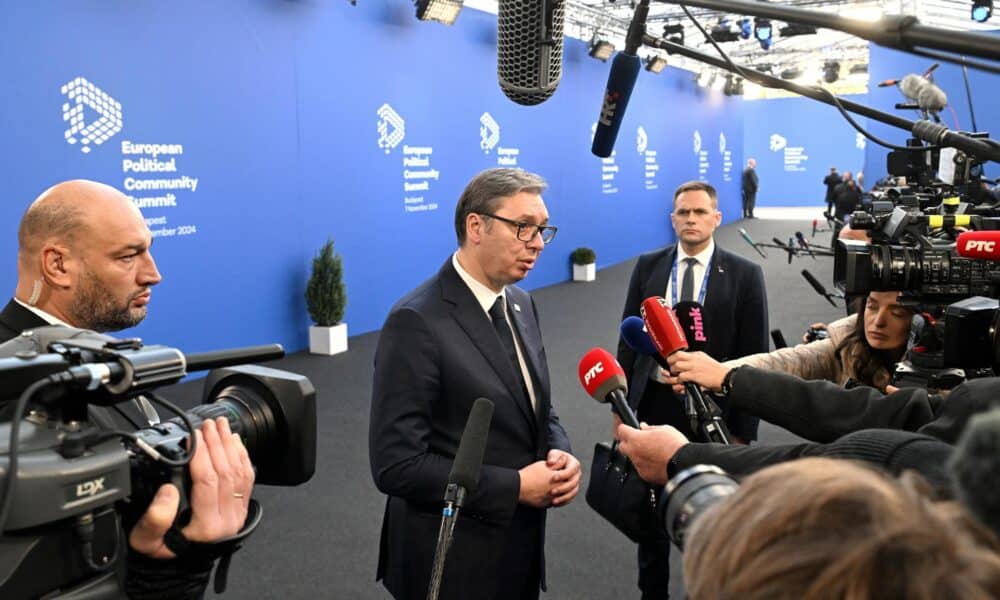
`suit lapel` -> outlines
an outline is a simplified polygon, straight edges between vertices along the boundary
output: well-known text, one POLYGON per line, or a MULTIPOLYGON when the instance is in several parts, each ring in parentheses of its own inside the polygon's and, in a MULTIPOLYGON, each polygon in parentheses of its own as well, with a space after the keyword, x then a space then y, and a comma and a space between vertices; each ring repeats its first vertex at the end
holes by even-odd
POLYGON ((489 318, 480 306, 472 292, 461 279, 449 259, 439 273, 442 286, 442 298, 454 306, 452 313, 456 320, 502 381, 527 421, 533 425, 535 421, 530 405, 529 399, 524 397, 520 381, 497 335, 489 318))
POLYGON ((724 253, 723 254, 717 244, 712 257, 711 272, 706 291, 705 308, 705 329, 709 337, 707 353, 715 357, 721 356, 720 351, 724 346, 721 337, 731 333, 718 331, 716 315, 724 313, 724 306, 720 305, 735 301, 735 296, 730 289, 731 276, 729 266, 724 253))
POLYGON ((49 324, 36 314, 25 308, 18 303, 12 298, 0 313, 0 324, 9 329, 12 333, 11 337, 17 336, 22 331, 45 326, 49 324))
POLYGON ((663 297, 666 293, 669 275, 672 267, 676 259, 677 253, 676 246, 671 246, 663 256, 654 264, 645 288, 645 294, 642 300, 652 296, 658 296, 663 297))
MULTIPOLYGON (((537 323, 527 318, 526 311, 531 310, 531 306, 523 306, 508 293, 507 298, 510 309, 511 320, 521 345, 527 367, 532 378, 536 400, 535 411, 535 423, 540 423, 542 419, 542 409, 549 394, 549 383, 546 370, 541 368, 540 361, 542 348, 540 334, 537 329, 537 323)), ((526 399, 530 405, 530 399, 526 399)))

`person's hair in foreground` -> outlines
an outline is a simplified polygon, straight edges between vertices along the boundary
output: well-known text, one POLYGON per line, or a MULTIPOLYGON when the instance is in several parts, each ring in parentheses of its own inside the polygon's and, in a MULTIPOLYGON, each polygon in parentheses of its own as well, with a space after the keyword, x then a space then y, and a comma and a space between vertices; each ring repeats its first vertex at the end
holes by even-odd
POLYGON ((692 525, 684 554, 684 580, 691 600, 876 599, 932 600, 947 598, 970 600, 1000 598, 1000 544, 994 535, 953 502, 935 502, 925 494, 922 480, 907 473, 898 481, 854 462, 821 458, 809 458, 770 467, 746 479, 734 495, 710 509, 692 525))

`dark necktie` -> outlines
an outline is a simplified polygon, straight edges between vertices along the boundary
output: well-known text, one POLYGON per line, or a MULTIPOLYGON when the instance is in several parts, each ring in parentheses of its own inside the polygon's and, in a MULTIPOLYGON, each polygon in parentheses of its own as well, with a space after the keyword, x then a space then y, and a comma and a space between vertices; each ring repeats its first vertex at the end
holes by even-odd
POLYGON ((503 298, 498 296, 496 300, 490 309, 489 314, 496 332, 511 362, 526 398, 530 401, 530 397, 527 391, 517 354, 513 334, 505 315, 503 298))
POLYGON ((695 258, 689 257, 682 260, 687 264, 682 280, 680 299, 682 301, 692 302, 695 301, 694 294, 694 277, 693 268, 699 261, 695 258))

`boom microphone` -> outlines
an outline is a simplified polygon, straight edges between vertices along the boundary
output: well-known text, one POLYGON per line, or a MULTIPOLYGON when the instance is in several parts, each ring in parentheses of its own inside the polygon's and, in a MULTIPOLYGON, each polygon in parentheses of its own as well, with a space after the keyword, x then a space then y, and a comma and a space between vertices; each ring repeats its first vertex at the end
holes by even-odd
POLYGON ((628 316, 622 323, 620 327, 620 333, 623 340, 633 351, 639 354, 652 357, 662 368, 669 370, 669 365, 666 360, 660 355, 645 328, 645 324, 641 317, 634 316, 628 316))
POLYGON ((602 158, 610 158, 628 104, 642 63, 636 52, 642 43, 649 6, 649 0, 642 0, 636 7, 627 35, 624 50, 616 55, 613 60, 591 149, 593 154, 602 158))
POLYGON ((956 242, 956 249, 959 256, 970 258, 983 259, 994 261, 1000 261, 1000 231, 992 230, 990 231, 968 231, 960 233, 956 242))
POLYGON ((445 562, 453 536, 455 523, 467 495, 475 492, 478 486, 490 426, 494 410, 494 403, 484 398, 477 398, 473 404, 462 435, 448 479, 438 536, 432 566, 427 598, 433 600, 438 598, 445 562))
POLYGON ((777 238, 773 236, 772 240, 776 245, 784 250, 788 253, 788 264, 792 263, 794 252, 794 248, 790 243, 786 245, 786 244, 777 238))
POLYGON ((749 235, 744 228, 739 228, 739 233, 744 240, 760 254, 763 258, 767 258, 766 254, 763 251, 752 239, 749 235))
POLYGON ((596 347, 586 353, 579 363, 578 372, 581 383, 589 395, 601 403, 611 403, 614 411, 625 424, 636 429, 640 429, 639 421, 626 400, 627 384, 623 369, 614 357, 604 349, 596 347))
POLYGON ((809 245, 802 232, 796 230, 795 237, 800 247, 807 251, 816 261, 816 257, 813 253, 809 245))
POLYGON ((817 228, 818 220, 813 218, 812 223, 812 232, 811 237, 815 238, 814 237, 817 232, 817 228))
POLYGON ((537 105, 552 96, 561 80, 565 0, 499 0, 497 18, 497 66, 499 86, 505 95, 514 102, 526 106, 537 105))

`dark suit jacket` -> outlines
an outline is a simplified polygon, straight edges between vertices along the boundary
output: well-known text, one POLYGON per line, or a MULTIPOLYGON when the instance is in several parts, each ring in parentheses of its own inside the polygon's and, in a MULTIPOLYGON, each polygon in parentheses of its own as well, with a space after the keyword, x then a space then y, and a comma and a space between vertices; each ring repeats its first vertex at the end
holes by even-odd
POLYGON ((19 336, 22 331, 34 328, 49 325, 42 318, 22 306, 13 299, 11 299, 0 313, 0 343, 7 341, 15 337, 19 336))
MULTIPOLYGON (((723 361, 769 350, 768 311, 763 273, 759 265, 716 246, 712 259, 704 306, 705 331, 708 338, 706 352, 716 360, 723 361)), ((650 296, 663 296, 677 255, 676 244, 641 255, 632 273, 622 318, 639 315, 641 302, 650 296)), ((618 347, 618 359, 625 371, 629 384, 629 401, 634 407, 638 406, 657 364, 650 356, 636 355, 621 338, 618 347)), ((735 408, 724 407, 726 421, 733 434, 745 439, 755 439, 759 418, 735 408)), ((669 388, 664 387, 664 396, 657 401, 665 402, 681 402, 669 388)))
POLYGON ((758 191, 759 179, 754 169, 747 167, 743 170, 742 177, 742 189, 744 193, 750 195, 754 194, 758 191))
POLYGON ((541 581, 544 589, 544 511, 518 505, 519 469, 545 457, 551 448, 570 450, 568 437, 551 407, 549 375, 535 305, 530 295, 512 285, 506 288, 510 320, 520 340, 533 379, 538 409, 534 411, 486 313, 454 268, 450 257, 438 273, 395 304, 383 327, 376 352, 369 438, 371 470, 377 487, 388 496, 381 537, 377 576, 396 598, 425 598, 449 472, 474 399, 485 397, 496 404, 477 491, 468 497, 459 517, 442 584, 441 598, 491 598, 498 577, 506 577, 501 555, 506 544, 517 543, 527 552, 536 551, 541 581))

